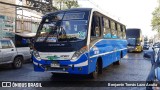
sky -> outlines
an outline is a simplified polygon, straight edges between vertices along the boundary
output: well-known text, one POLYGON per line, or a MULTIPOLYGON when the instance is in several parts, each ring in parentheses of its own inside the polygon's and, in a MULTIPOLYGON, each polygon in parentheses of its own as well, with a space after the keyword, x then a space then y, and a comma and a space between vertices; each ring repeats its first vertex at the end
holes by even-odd
POLYGON ((78 0, 81 7, 90 7, 98 9, 108 14, 106 15, 113 18, 113 19, 117 20, 122 23, 126 25, 126 28, 138 28, 142 29, 142 33, 145 37, 146 36, 152 37, 156 32, 153 32, 152 29, 151 25, 152 13, 154 10, 158 5, 158 4, 157 0, 88 0, 78 0))

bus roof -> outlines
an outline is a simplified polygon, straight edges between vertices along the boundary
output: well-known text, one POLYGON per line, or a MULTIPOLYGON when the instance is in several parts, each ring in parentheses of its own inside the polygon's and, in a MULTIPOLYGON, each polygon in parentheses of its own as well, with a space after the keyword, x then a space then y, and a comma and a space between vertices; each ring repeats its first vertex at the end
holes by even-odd
POLYGON ((84 11, 82 10, 88 10, 89 11, 93 9, 91 8, 71 8, 73 9, 60 10, 59 10, 55 12, 51 12, 45 15, 45 16, 48 15, 55 13, 68 11, 82 11, 80 10, 84 11))
POLYGON ((142 30, 139 28, 127 28, 127 30, 142 30))
POLYGON ((100 10, 93 8, 70 8, 72 9, 60 10, 59 10, 55 12, 51 12, 43 16, 45 17, 52 14, 60 12, 71 11, 86 11, 84 10, 89 11, 93 11, 94 13, 94 11, 98 12, 103 15, 112 20, 120 24, 125 25, 121 23, 116 20, 115 20, 112 18, 108 16, 107 15, 105 12, 103 12, 100 10))

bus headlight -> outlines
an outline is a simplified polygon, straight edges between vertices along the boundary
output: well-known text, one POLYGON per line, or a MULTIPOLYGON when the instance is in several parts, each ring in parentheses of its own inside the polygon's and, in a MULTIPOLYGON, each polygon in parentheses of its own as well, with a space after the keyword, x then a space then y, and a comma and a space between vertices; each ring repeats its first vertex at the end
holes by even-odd
POLYGON ((71 60, 75 60, 79 58, 80 56, 81 55, 88 50, 86 45, 85 47, 84 45, 84 47, 74 53, 71 59, 71 60))
POLYGON ((41 60, 40 56, 38 52, 39 51, 33 51, 33 55, 39 62, 41 60))

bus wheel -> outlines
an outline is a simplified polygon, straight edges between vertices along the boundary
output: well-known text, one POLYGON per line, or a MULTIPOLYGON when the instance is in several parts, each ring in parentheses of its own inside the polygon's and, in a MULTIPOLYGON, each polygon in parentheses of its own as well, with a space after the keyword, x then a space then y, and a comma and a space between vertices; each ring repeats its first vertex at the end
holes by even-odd
POLYGON ((141 49, 141 52, 143 52, 143 49, 141 49))
POLYGON ((52 76, 57 77, 61 75, 61 73, 55 73, 51 72, 52 76))
POLYGON ((119 60, 115 62, 114 61, 113 65, 120 65, 120 61, 119 60))
POLYGON ((96 79, 98 76, 99 66, 97 61, 96 66, 96 67, 95 71, 90 74, 90 76, 92 79, 96 79))

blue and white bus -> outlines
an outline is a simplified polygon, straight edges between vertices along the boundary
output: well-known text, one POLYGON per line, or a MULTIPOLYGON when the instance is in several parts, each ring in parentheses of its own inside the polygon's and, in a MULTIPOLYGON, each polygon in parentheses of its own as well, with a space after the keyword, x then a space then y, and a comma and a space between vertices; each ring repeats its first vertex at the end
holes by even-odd
POLYGON ((35 50, 33 53, 33 57, 32 57, 34 65, 34 70, 37 71, 42 72, 46 71, 50 72, 54 74, 58 73, 81 74, 88 74, 92 76, 94 78, 96 78, 98 74, 102 73, 102 69, 108 66, 113 63, 115 64, 119 64, 119 60, 124 57, 127 53, 127 42, 125 38, 126 38, 126 30, 125 25, 121 24, 121 23, 116 21, 102 13, 97 10, 95 10, 91 8, 75 8, 77 9, 72 9, 60 11, 55 12, 47 14, 43 17, 38 29, 35 40, 34 44, 34 48, 35 50))

